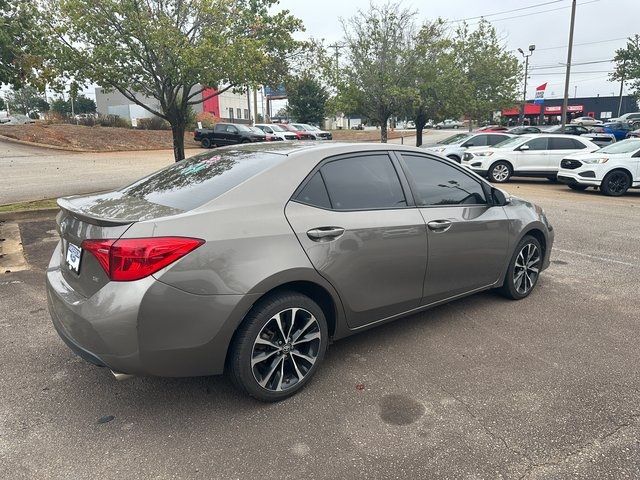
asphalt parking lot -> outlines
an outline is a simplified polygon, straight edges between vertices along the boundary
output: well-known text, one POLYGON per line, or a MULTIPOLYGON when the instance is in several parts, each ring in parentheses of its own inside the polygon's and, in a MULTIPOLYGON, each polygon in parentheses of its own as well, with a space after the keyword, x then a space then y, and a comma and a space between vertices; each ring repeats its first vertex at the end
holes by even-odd
POLYGON ((140 377, 118 384, 105 369, 96 368, 75 357, 53 331, 46 307, 43 272, 56 241, 52 215, 36 216, 18 222, 29 270, 0 274, 0 478, 206 478, 444 478, 615 479, 640 477, 640 371, 638 365, 640 338, 640 214, 640 192, 610 199, 592 191, 579 193, 545 181, 524 181, 507 184, 508 191, 543 205, 557 233, 552 262, 532 296, 520 302, 508 301, 492 293, 482 293, 332 344, 325 363, 311 384, 298 395, 280 404, 261 404, 237 394, 224 378, 161 379, 140 377))

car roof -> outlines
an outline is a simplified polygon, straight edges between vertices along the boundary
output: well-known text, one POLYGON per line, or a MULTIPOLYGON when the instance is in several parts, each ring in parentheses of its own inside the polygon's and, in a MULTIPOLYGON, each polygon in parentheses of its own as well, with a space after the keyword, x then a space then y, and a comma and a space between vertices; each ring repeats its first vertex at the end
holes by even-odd
POLYGON ((546 133, 542 132, 543 133, 533 133, 522 135, 518 138, 536 138, 541 137, 560 138, 579 139, 579 137, 575 135, 563 134, 550 133, 546 133))
POLYGON ((312 141, 302 141, 290 142, 286 141, 284 142, 265 142, 245 144, 219 148, 218 150, 224 149, 271 153, 290 156, 308 152, 317 152, 327 156, 338 155, 344 153, 375 151, 404 151, 425 154, 424 150, 417 147, 397 144, 388 144, 368 142, 338 142, 326 141, 322 142, 312 141))

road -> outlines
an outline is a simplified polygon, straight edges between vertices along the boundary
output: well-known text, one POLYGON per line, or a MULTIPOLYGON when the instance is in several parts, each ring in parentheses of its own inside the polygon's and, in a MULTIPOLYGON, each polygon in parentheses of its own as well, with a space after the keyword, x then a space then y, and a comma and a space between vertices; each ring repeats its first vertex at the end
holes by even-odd
MULTIPOLYGON (((0 205, 11 203, 38 200, 119 188, 132 182, 173 162, 173 150, 96 153, 78 153, 34 147, 0 140, 0 171, 2 171, 3 187, 0 191, 0 205)), ((434 130, 426 133, 425 137, 434 142, 451 134, 451 132, 434 130)), ((199 153, 201 149, 191 149, 186 152, 187 156, 199 153)), ((407 137, 404 143, 415 144, 415 137, 407 137)), ((400 143, 399 139, 392 141, 400 143)))
POLYGON ((331 344, 323 367, 305 391, 283 403, 264 405, 237 394, 225 378, 160 379, 139 377, 119 384, 106 372, 75 357, 55 334, 46 309, 43 272, 56 240, 52 217, 33 218, 18 223, 30 270, 0 275, 0 478, 203 479, 288 478, 333 479, 345 478, 588 479, 640 478, 640 371, 637 364, 640 339, 640 252, 640 193, 614 200, 592 192, 577 193, 546 181, 508 183, 507 190, 542 204, 557 232, 551 267, 544 273, 534 294, 520 302, 508 301, 492 293, 479 294, 331 344))

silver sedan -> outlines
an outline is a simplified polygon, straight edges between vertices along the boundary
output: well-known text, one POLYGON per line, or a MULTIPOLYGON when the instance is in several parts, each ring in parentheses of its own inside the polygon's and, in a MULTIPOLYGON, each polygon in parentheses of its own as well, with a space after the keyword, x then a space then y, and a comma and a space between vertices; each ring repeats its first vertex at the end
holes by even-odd
POLYGON ((420 149, 395 145, 280 142, 229 147, 210 151, 175 164, 114 192, 60 199, 57 222, 60 238, 47 271, 47 295, 54 327, 70 349, 91 363, 109 368, 119 379, 131 375, 191 376, 227 373, 241 390, 263 401, 277 401, 292 395, 306 385, 320 365, 329 342, 470 294, 494 288, 511 299, 522 299, 532 292, 548 264, 555 233, 541 208, 520 198, 510 197, 465 168, 420 149))

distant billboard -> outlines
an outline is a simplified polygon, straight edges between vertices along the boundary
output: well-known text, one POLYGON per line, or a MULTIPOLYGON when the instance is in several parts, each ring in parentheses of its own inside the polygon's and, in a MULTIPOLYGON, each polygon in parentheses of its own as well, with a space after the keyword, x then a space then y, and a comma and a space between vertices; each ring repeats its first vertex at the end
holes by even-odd
POLYGON ((265 96, 272 98, 270 99, 286 98, 287 96, 284 84, 281 84, 281 85, 274 87, 265 86, 264 88, 265 96))

